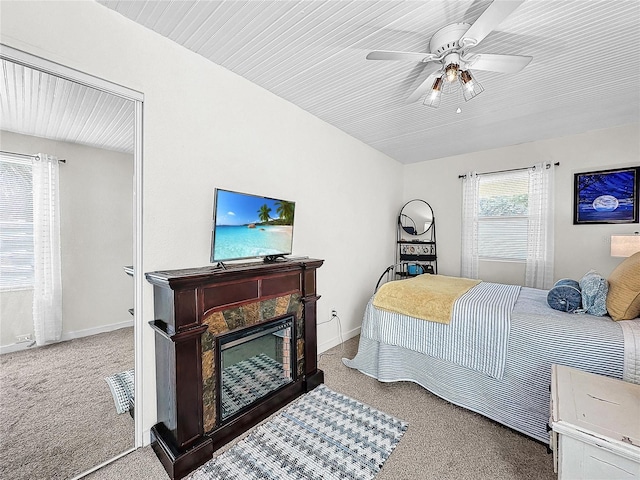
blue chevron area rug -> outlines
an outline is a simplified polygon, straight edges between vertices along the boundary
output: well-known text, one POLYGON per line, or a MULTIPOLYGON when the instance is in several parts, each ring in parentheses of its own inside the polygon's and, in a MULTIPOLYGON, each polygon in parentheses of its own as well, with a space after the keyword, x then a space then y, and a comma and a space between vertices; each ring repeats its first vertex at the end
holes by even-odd
POLYGON ((254 429, 250 434, 228 450, 205 464, 188 476, 189 480, 221 479, 246 480, 342 479, 369 480, 374 478, 396 446, 408 427, 407 423, 321 385, 294 402, 270 420, 254 429))

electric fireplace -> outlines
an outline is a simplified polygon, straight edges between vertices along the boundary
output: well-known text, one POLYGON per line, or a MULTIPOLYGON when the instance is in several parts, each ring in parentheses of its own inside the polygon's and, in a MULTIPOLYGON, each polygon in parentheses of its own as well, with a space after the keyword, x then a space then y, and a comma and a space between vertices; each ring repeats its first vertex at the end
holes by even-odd
POLYGON ((319 296, 316 290, 316 270, 323 264, 322 260, 302 258, 273 263, 258 263, 226 264, 224 268, 213 266, 190 269, 150 272, 145 275, 154 288, 154 320, 149 322, 155 333, 157 420, 151 430, 151 445, 171 479, 180 479, 210 459, 214 451, 253 426, 305 392, 311 390, 324 381, 323 372, 317 368, 316 305, 319 296))

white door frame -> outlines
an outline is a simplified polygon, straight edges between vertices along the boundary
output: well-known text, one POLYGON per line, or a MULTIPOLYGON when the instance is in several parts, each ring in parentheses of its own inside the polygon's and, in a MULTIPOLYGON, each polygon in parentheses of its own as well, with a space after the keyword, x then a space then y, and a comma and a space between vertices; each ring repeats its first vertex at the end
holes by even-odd
MULTIPOLYGON (((143 165, 142 146, 142 119, 144 95, 139 92, 34 55, 0 44, 0 58, 77 83, 126 99, 134 102, 134 261, 134 355, 135 377, 134 396, 136 404, 134 411, 134 448, 124 453, 143 446, 143 417, 140 407, 144 406, 144 401, 142 389, 144 372, 142 363, 143 353, 142 330, 141 326, 143 317, 143 268, 142 241, 143 237, 142 208, 142 169, 143 165)), ((102 466, 102 464, 95 467, 92 471, 102 466)))

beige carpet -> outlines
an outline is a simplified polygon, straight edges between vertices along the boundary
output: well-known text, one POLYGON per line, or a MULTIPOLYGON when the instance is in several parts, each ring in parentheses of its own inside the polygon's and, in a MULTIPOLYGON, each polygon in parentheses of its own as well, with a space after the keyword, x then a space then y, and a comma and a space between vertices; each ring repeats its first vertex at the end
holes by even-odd
POLYGON ((133 327, 116 331, 7 354, 0 356, 0 478, 13 480, 30 479, 68 479, 110 459, 134 445, 134 423, 129 413, 117 415, 110 389, 103 378, 134 367, 133 327))
MULTIPOLYGON (((552 456, 546 452, 546 446, 499 425, 483 417, 453 405, 431 394, 423 388, 411 383, 384 384, 344 366, 341 362, 342 356, 352 358, 356 353, 358 337, 321 355, 319 366, 325 373, 325 383, 329 388, 345 394, 407 421, 409 428, 375 480, 483 479, 550 480, 557 478, 553 473, 552 456)), ((145 480, 168 478, 150 447, 145 447, 88 476, 92 480, 113 480, 126 478, 145 480)))

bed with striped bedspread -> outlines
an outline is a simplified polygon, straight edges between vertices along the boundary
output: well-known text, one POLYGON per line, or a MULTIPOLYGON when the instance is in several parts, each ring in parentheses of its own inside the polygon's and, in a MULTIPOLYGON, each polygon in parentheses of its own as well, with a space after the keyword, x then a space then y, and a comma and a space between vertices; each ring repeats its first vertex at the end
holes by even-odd
MULTIPOLYGON (((625 357, 627 364, 640 358, 640 351, 630 351, 634 343, 627 340, 620 324, 607 317, 563 313, 549 308, 546 302, 546 291, 522 287, 511 314, 503 372, 499 378, 461 364, 450 359, 430 355, 376 338, 368 333, 376 330, 375 324, 389 315, 396 315, 398 323, 408 328, 408 332, 420 327, 415 323, 426 321, 378 310, 369 303, 363 322, 358 352, 354 360, 343 359, 344 364, 384 382, 409 381, 417 383, 439 396, 453 403, 476 412, 545 443, 549 441, 546 427, 549 417, 549 388, 551 376, 551 364, 560 364, 611 377, 622 378, 625 371, 625 357)), ((640 323, 640 319, 627 321, 640 323)), ((635 344, 640 346, 640 338, 635 344)))
POLYGON ((384 343, 399 346, 428 355, 444 359, 481 372, 496 378, 502 378, 507 354, 507 345, 510 328, 510 316, 521 287, 513 285, 498 284, 489 282, 481 282, 459 297, 453 305, 450 324, 418 319, 378 308, 369 302, 365 316, 370 317, 375 316, 375 321, 364 322, 360 335, 384 343))

